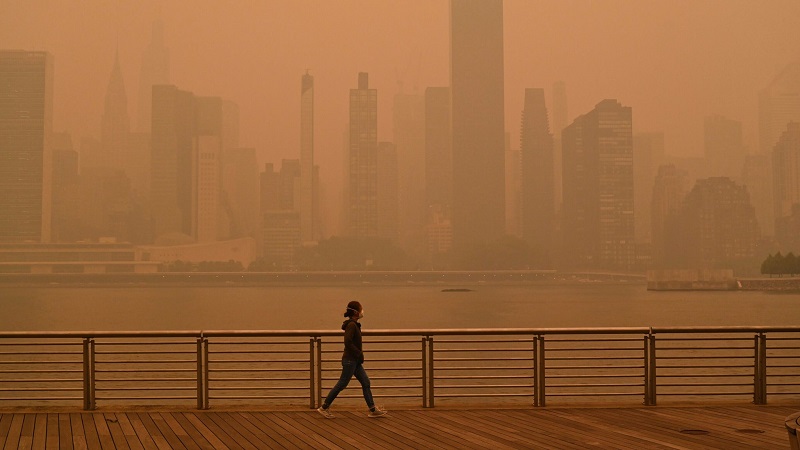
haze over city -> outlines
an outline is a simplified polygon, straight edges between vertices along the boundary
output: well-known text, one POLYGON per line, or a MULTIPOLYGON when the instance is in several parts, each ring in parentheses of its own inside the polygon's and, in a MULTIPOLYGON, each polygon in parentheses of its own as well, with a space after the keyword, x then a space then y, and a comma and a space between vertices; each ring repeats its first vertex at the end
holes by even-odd
MULTIPOLYGON (((151 92, 142 82, 144 58, 155 39, 165 60, 163 81, 198 98, 220 98, 225 117, 235 107, 236 134, 232 146, 252 150, 259 172, 272 163, 276 175, 298 160, 298 172, 320 170, 297 190, 310 193, 303 207, 299 196, 288 209, 318 209, 319 230, 299 238, 305 243, 335 236, 388 237, 411 255, 422 252, 410 245, 423 237, 423 192, 437 176, 425 175, 423 151, 408 142, 427 138, 402 127, 409 125, 429 88, 451 87, 454 105, 461 100, 455 82, 468 80, 463 92, 479 92, 463 105, 494 105, 482 112, 497 123, 476 130, 473 116, 458 118, 460 109, 453 106, 453 184, 453 241, 509 234, 525 238, 548 268, 555 253, 584 252, 582 264, 644 269, 660 250, 633 246, 633 216, 636 209, 636 243, 653 244, 650 204, 659 200, 662 206, 692 190, 696 180, 725 175, 737 184, 706 183, 708 192, 726 190, 741 207, 732 236, 748 241, 742 248, 753 261, 780 247, 757 241, 775 235, 774 212, 789 217, 793 203, 776 207, 763 186, 752 186, 775 143, 765 146, 760 93, 800 58, 800 3, 790 0, 768 2, 703 0, 653 1, 548 1, 510 0, 491 2, 501 22, 465 19, 463 32, 455 31, 450 1, 244 1, 233 4, 214 2, 88 1, 78 6, 58 2, 13 0, 0 3, 0 50, 44 51, 53 57, 53 131, 69 138, 81 158, 81 176, 92 151, 104 153, 103 117, 109 116, 110 98, 124 99, 125 132, 142 133, 139 145, 151 145, 156 159, 158 139, 149 121, 151 92), (574 184, 588 175, 561 167, 561 155, 571 154, 560 133, 577 118, 588 117, 572 131, 602 124, 603 110, 625 123, 618 145, 634 160, 623 177, 628 186, 613 193, 615 215, 598 219, 620 221, 616 230, 597 228, 571 212, 594 208, 580 203, 592 186, 574 184), (375 127, 378 155, 378 183, 391 173, 397 211, 377 217, 373 206, 356 204, 346 185, 358 182, 355 137, 375 127), (311 165, 302 169, 301 77, 309 74, 312 153, 311 165), (376 92, 377 125, 352 122, 354 108, 374 106, 353 104, 353 90, 376 92), (587 222, 606 242, 588 240, 582 248, 550 248, 551 236, 583 236, 587 222), (471 168, 457 166, 497 143, 495 131, 506 132, 506 159, 476 160, 471 168), (555 140, 552 155, 535 161, 524 155, 539 152, 542 138, 555 140), (682 180, 674 194, 652 193, 656 174, 668 192, 674 175, 682 180), (638 153, 646 152, 650 167, 636 174, 638 153), (548 175, 525 175, 542 164, 554 166, 548 175), (464 180, 481 178, 484 169, 491 188, 464 180), (677 172, 660 172, 659 165, 677 164, 677 172), (715 158, 705 173, 700 157, 715 158), (489 42, 497 47, 476 50, 476 42, 489 42), (526 128, 533 151, 522 148, 526 128), (469 220, 474 237, 460 234, 469 220), (468 49, 461 63, 454 48, 468 49), (745 162, 746 156, 759 154, 759 160, 745 162), (539 113, 538 123, 524 123, 539 113)), ((149 237, 95 230, 77 239, 102 236, 148 244, 166 231, 183 231, 199 242, 248 235, 262 240, 264 225, 241 224, 252 219, 232 217, 254 208, 236 204, 234 188, 221 182, 222 202, 190 219, 201 223, 172 230, 167 219, 153 219, 157 230, 149 237), (214 216, 227 212, 226 224, 203 228, 202 214, 214 216)), ((162 186, 150 188, 147 181, 140 196, 159 200, 162 186)), ((156 216, 170 205, 139 205, 156 216)), ((700 210, 688 205, 680 213, 683 220, 700 210)), ((381 184, 376 202, 384 205, 386 187, 381 184)), ((207 104, 195 114, 208 115, 216 106, 207 104)), ((219 179, 237 177, 219 166, 219 179)), ((363 181, 370 187, 375 174, 365 172, 363 181)), ((263 215, 265 183, 263 174, 260 189, 263 215)), ((298 220, 310 226, 311 220, 301 211, 298 220)), ((274 192, 296 189, 274 185, 274 192)), ((710 266, 726 265, 706 258, 710 266)), ((449 202, 443 216, 449 220, 449 202)))

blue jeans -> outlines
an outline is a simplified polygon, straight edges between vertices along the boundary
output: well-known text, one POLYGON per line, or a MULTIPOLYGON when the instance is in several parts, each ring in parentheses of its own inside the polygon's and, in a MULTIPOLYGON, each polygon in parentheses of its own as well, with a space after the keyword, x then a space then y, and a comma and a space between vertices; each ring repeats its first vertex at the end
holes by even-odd
POLYGON ((330 406, 341 391, 346 388, 353 376, 359 381, 362 387, 363 395, 367 405, 371 409, 374 405, 370 387, 370 380, 361 362, 348 359, 342 359, 342 372, 340 378, 336 384, 331 390, 325 400, 323 406, 326 408, 330 406))

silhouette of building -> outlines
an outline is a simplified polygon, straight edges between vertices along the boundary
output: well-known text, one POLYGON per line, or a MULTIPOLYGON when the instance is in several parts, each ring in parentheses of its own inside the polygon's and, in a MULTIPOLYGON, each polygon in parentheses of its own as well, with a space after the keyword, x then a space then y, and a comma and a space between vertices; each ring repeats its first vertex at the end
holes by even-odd
POLYGON ((776 220, 775 226, 776 232, 776 238, 779 244, 781 251, 785 253, 792 252, 796 255, 800 253, 800 203, 794 203, 792 207, 791 213, 776 220))
POLYGON ((377 204, 377 236, 390 240, 394 243, 398 242, 399 213, 398 153, 394 144, 390 142, 379 142, 377 152, 377 188, 376 192, 377 204))
POLYGON ((555 211, 555 202, 553 174, 554 170, 554 148, 553 137, 550 130, 544 90, 530 88, 525 90, 524 108, 522 113, 520 139, 522 163, 522 237, 538 254, 551 255, 554 233, 555 211))
POLYGON ((261 252, 266 261, 274 265, 286 268, 294 266, 297 248, 301 246, 301 229, 300 206, 301 180, 301 161, 296 159, 283 159, 280 171, 275 171, 273 164, 269 163, 265 165, 265 170, 261 175, 261 211, 262 233, 260 240, 262 244, 261 252))
POLYGON ((634 133, 633 142, 634 197, 635 225, 635 237, 637 243, 651 243, 651 203, 655 178, 660 167, 663 163, 665 155, 664 142, 664 134, 660 132, 634 133))
POLYGON ((751 204, 747 189, 726 177, 714 177, 699 180, 685 198, 680 214, 681 246, 674 248, 685 255, 685 267, 694 268, 740 268, 752 266, 759 238, 759 232, 754 209, 751 204))
POLYGON ((510 133, 506 133, 505 146, 505 215, 506 223, 505 234, 521 238, 523 225, 522 214, 522 152, 518 149, 512 149, 511 142, 510 133))
POLYGON ((169 50, 164 43, 164 24, 160 21, 155 21, 152 26, 151 40, 144 52, 142 58, 139 82, 137 128, 139 132, 150 133, 151 129, 152 100, 153 96, 152 89, 153 85, 166 85, 170 83, 170 57, 169 50))
POLYGON ((742 182, 747 188, 754 206, 760 230, 763 236, 775 236, 775 207, 773 193, 772 160, 772 153, 760 153, 758 154, 751 154, 746 156, 742 176, 742 182))
POLYGON ((301 136, 300 140, 301 144, 300 155, 301 168, 300 181, 301 185, 300 204, 301 238, 302 242, 311 242, 319 240, 319 234, 315 227, 317 220, 315 212, 316 195, 317 191, 315 184, 314 171, 314 77, 307 73, 301 78, 301 136))
POLYGON ((774 147, 772 154, 774 207, 776 221, 791 214, 795 204, 800 204, 800 122, 790 122, 774 147))
POLYGON ((651 191, 651 225, 652 259, 655 266, 663 268, 674 267, 680 267, 680 260, 666 258, 671 254, 669 249, 676 247, 680 238, 678 229, 681 207, 687 191, 687 175, 685 171, 681 170, 670 164, 659 166, 651 191))
POLYGON ((633 183, 632 112, 630 107, 624 107, 615 100, 603 100, 590 112, 579 117, 562 132, 563 158, 563 232, 565 255, 576 266, 627 270, 635 265, 633 183))
POLYGON ((230 218, 230 226, 229 233, 231 237, 236 238, 248 236, 258 240, 260 235, 259 202, 260 185, 256 153, 255 148, 236 148, 227 150, 224 157, 225 161, 223 177, 223 184, 225 196, 224 204, 230 218))
POLYGON ((759 139, 761 152, 768 154, 772 152, 773 148, 785 130, 789 122, 800 122, 800 60, 796 60, 787 66, 772 80, 768 86, 759 92, 759 139))
POLYGON ((715 177, 722 176, 737 180, 741 178, 746 153, 742 139, 742 127, 741 122, 729 119, 719 115, 714 115, 705 118, 704 125, 704 155, 707 160, 709 175, 715 177))
POLYGON ((176 232, 186 234, 198 242, 211 242, 219 239, 220 206, 222 183, 222 101, 219 97, 196 97, 191 92, 181 91, 174 86, 153 86, 151 202, 155 236, 176 232))
MULTIPOLYGON (((425 93, 425 181, 426 205, 429 209, 437 205, 438 216, 449 218, 452 201, 452 144, 450 105, 450 89, 445 87, 428 87, 425 93)), ((429 224, 433 217, 429 210, 427 219, 429 224)))
POLYGON ((453 197, 452 211, 453 245, 456 251, 462 253, 503 236, 505 229, 504 134, 504 60, 503 37, 503 0, 451 0, 450 5, 450 74, 452 127, 453 197))
POLYGON ((564 81, 558 81, 553 84, 552 91, 552 133, 554 140, 554 191, 556 211, 560 210, 560 206, 562 201, 562 154, 561 137, 563 129, 569 124, 566 87, 564 81))
POLYGON ((348 177, 348 236, 360 238, 378 236, 377 170, 377 89, 369 89, 368 74, 361 72, 358 77, 358 89, 350 89, 350 103, 348 177))
POLYGON ((101 121, 101 143, 102 147, 101 160, 94 165, 108 169, 123 169, 130 160, 127 156, 129 145, 130 123, 128 111, 127 97, 119 59, 118 50, 115 54, 114 64, 106 91, 104 110, 101 121))
POLYGON ((52 131, 53 63, 52 56, 44 52, 14 51, 0 51, 0 242, 49 242, 51 238, 52 204, 52 151, 50 144, 52 131))
POLYGON ((394 96, 393 111, 393 142, 397 152, 398 182, 398 236, 397 243, 412 254, 422 254, 426 252, 423 236, 426 219, 425 183, 426 143, 425 96, 417 94, 407 94, 400 92, 394 96))

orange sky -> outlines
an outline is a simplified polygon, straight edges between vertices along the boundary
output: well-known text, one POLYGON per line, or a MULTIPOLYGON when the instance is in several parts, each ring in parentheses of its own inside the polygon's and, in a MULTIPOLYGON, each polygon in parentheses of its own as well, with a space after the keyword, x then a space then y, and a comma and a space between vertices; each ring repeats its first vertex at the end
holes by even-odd
MULTIPOLYGON (((338 184, 349 89, 356 86, 357 71, 369 71, 371 85, 379 90, 379 139, 392 140, 391 103, 401 81, 406 94, 448 84, 448 0, 114 0, 0 0, 0 48, 47 50, 55 56, 55 129, 71 131, 76 142, 84 135, 99 136, 101 110, 117 41, 128 95, 131 118, 136 118, 140 61, 154 18, 165 21, 173 84, 199 95, 216 95, 239 103, 241 115, 241 145, 257 147, 261 163, 299 157, 299 77, 309 68, 316 79, 316 154, 325 178, 338 184)), ((549 92, 554 80, 566 81, 571 119, 590 110, 600 100, 612 97, 633 108, 634 131, 665 131, 668 153, 682 155, 702 153, 703 116, 721 114, 743 122, 746 145, 755 150, 757 139, 757 93, 791 60, 800 57, 800 1, 789 0, 505 0, 506 126, 517 148, 520 111, 525 87, 543 87, 549 92)))

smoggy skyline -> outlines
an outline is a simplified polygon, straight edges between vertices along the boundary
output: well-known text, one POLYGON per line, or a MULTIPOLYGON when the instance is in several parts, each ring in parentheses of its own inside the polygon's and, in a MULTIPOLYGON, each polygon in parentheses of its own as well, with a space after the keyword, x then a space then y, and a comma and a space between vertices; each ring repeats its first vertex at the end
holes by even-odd
MULTIPOLYGON (((242 1, 233 9, 229 4, 203 0, 172 2, 120 0, 115 2, 87 1, 79 6, 42 0, 6 0, 0 4, 0 48, 49 51, 55 57, 54 130, 71 132, 76 143, 83 136, 99 137, 104 95, 118 47, 131 118, 137 115, 140 64, 155 19, 165 22, 165 42, 170 51, 172 84, 200 95, 220 96, 240 106, 241 146, 256 148, 260 164, 300 156, 300 77, 308 69, 315 77, 315 155, 325 183, 339 184, 348 108, 348 90, 355 87, 358 71, 370 72, 370 86, 378 89, 378 140, 393 141, 391 106, 396 92, 423 94, 426 87, 449 85, 449 1, 433 0, 242 1)), ((550 109, 552 84, 562 79, 566 84, 570 122, 605 98, 615 98, 634 109, 634 132, 665 131, 667 153, 675 155, 702 155, 704 117, 716 113, 742 122, 745 143, 751 153, 757 150, 757 93, 800 53, 800 3, 792 0, 773 0, 765 7, 761 2, 729 0, 679 0, 643 2, 632 0, 574 1, 505 0, 504 9, 506 126, 514 149, 519 147, 519 119, 526 87, 544 87, 550 109)))

